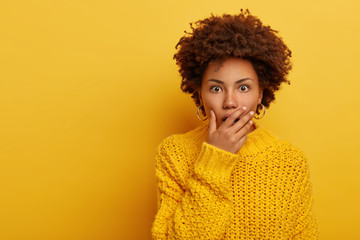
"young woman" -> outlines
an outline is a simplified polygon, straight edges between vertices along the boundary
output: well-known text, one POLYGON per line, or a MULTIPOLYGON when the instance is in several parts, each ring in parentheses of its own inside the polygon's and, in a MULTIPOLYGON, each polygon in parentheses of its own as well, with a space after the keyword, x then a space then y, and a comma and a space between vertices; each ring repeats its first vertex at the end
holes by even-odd
POLYGON ((153 239, 318 239, 318 225, 313 208, 312 185, 310 179, 308 162, 302 151, 288 142, 279 138, 253 121, 254 117, 259 119, 265 115, 265 110, 275 98, 274 94, 282 83, 289 83, 286 77, 291 67, 291 52, 278 36, 276 31, 265 25, 256 17, 243 10, 237 15, 212 16, 191 25, 192 32, 181 38, 177 46, 178 52, 174 55, 182 78, 181 87, 183 91, 191 94, 197 106, 197 116, 207 123, 184 134, 178 134, 168 137, 160 144, 156 158, 156 174, 158 179, 159 197, 159 207, 152 229, 153 239))

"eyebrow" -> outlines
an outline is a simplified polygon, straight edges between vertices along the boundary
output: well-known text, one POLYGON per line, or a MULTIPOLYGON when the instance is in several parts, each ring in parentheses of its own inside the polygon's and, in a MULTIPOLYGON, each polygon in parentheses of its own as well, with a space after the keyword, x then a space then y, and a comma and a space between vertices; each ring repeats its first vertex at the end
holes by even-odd
MULTIPOLYGON (((234 83, 237 84, 243 82, 247 80, 251 80, 254 81, 250 78, 244 78, 239 80, 238 80, 234 83)), ((214 82, 221 84, 224 84, 224 82, 217 79, 210 79, 207 81, 211 82, 209 81, 214 82)))

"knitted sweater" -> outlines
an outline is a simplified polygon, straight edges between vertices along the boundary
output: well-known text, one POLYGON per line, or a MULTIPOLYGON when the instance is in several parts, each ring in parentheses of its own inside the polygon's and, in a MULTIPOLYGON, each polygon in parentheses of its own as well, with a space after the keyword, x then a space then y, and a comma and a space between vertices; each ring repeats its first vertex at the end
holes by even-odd
POLYGON ((303 152, 286 141, 278 138, 268 131, 256 124, 256 129, 248 135, 245 143, 237 154, 230 153, 207 143, 208 126, 204 125, 184 134, 178 134, 168 137, 159 145, 156 157, 156 175, 158 180, 159 198, 159 208, 152 226, 152 235, 154 239, 300 239, 318 239, 318 226, 313 207, 313 194, 308 162, 303 152))

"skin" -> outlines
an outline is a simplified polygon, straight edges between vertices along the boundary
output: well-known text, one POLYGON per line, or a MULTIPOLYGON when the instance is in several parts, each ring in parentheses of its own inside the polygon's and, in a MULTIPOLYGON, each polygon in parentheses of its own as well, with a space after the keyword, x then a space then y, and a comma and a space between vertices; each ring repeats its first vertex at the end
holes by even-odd
POLYGON ((198 90, 201 101, 209 118, 209 128, 208 143, 226 151, 236 154, 241 148, 245 142, 248 133, 254 130, 252 119, 257 106, 262 101, 262 90, 259 86, 258 77, 250 61, 238 58, 229 58, 222 61, 214 61, 210 63, 204 72, 202 79, 201 89, 198 90))

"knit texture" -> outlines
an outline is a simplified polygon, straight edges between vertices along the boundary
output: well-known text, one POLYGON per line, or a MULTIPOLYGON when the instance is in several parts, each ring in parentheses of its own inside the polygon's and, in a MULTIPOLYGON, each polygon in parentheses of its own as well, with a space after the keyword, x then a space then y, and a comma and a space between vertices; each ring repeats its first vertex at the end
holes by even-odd
POLYGON ((208 126, 204 125, 184 134, 178 134, 168 137, 159 145, 156 157, 156 175, 158 180, 159 200, 159 208, 152 226, 152 235, 154 239, 300 239, 318 239, 318 225, 313 208, 313 194, 308 162, 302 151, 288 142, 279 138, 256 124, 256 129, 249 134, 245 143, 237 154, 233 154, 206 143, 208 132, 208 126))

